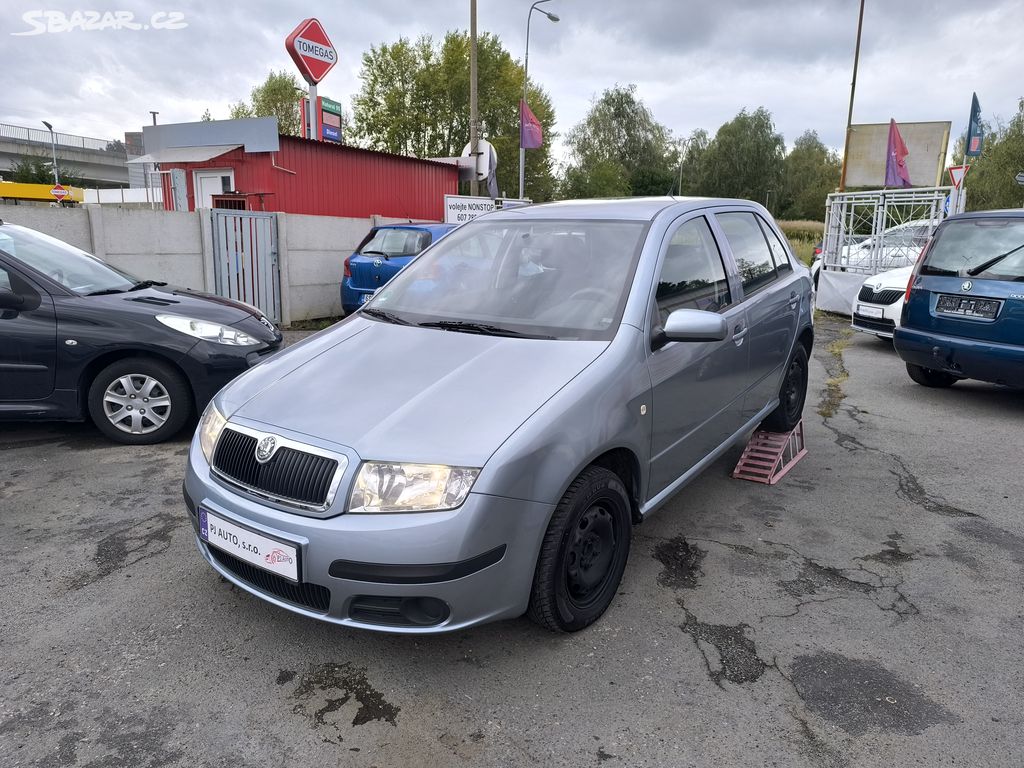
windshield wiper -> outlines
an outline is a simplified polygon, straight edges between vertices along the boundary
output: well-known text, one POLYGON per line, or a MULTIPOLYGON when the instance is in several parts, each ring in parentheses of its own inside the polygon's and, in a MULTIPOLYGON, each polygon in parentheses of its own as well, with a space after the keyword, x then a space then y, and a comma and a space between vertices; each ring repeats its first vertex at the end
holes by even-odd
POLYGON ((151 280, 144 280, 136 283, 128 290, 130 291, 134 291, 155 286, 164 286, 168 284, 166 282, 151 280))
POLYGON ((421 327, 431 328, 484 335, 541 339, 552 339, 556 337, 537 334, 528 334, 500 326, 467 321, 459 321, 443 320, 439 321, 417 323, 421 327))
POLYGON ((99 296, 104 295, 117 294, 125 292, 125 289, 110 288, 112 289, 105 289, 92 292, 85 294, 87 296, 99 296))
POLYGON ((390 257, 387 253, 377 250, 365 250, 361 252, 360 251, 360 255, 380 255, 385 257, 385 259, 389 259, 390 257))
POLYGON ((973 268, 966 270, 966 275, 975 276, 985 271, 1014 253, 1024 248, 1024 244, 1022 244, 985 262, 973 268))
POLYGON ((412 323, 391 312, 375 308, 364 308, 360 311, 363 313, 390 323, 404 325, 411 325, 412 323))

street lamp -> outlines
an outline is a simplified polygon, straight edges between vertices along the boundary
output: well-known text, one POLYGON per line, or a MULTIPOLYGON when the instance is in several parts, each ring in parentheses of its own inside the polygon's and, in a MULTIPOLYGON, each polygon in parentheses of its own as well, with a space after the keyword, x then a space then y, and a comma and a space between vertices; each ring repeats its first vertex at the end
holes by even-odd
MULTIPOLYGON (((524 63, 523 104, 527 104, 528 70, 529 38, 531 20, 533 11, 537 10, 546 16, 552 22, 558 22, 561 18, 555 14, 536 7, 551 0, 537 0, 531 5, 528 15, 526 38, 526 45, 524 63)), ((520 112, 520 143, 519 166, 519 198, 523 200, 524 194, 525 170, 525 149, 522 145, 522 131, 523 111, 521 107, 520 112)))
POLYGON ((59 182, 55 144, 55 137, 52 125, 47 121, 42 121, 42 122, 50 132, 53 162, 54 185, 58 186, 59 182))

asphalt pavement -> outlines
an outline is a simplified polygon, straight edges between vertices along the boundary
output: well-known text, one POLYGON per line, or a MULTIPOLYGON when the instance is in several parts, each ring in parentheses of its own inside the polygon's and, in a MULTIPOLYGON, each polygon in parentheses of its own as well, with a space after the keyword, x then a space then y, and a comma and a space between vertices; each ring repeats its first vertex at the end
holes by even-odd
POLYGON ((180 492, 188 435, 158 447, 128 448, 110 444, 89 425, 0 425, 0 537, 6 577, 0 583, 0 766, 231 766, 235 768, 289 766, 1018 766, 1024 764, 1024 536, 1021 440, 1024 394, 974 382, 933 391, 912 383, 889 345, 824 318, 819 320, 805 420, 808 455, 774 488, 730 478, 734 450, 638 529, 616 602, 595 626, 572 636, 553 635, 521 619, 438 637, 390 636, 341 628, 289 614, 229 585, 197 553, 180 492))

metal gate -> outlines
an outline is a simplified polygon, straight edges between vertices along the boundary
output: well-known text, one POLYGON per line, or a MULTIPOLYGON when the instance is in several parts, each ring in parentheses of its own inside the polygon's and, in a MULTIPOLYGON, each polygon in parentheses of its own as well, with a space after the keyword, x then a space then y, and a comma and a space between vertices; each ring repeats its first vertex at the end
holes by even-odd
POLYGON ((213 209, 212 214, 214 249, 214 268, 216 291, 219 295, 239 300, 256 306, 270 319, 276 323, 281 321, 281 297, 277 239, 276 214, 269 213, 213 209))
POLYGON ((852 303, 866 277, 885 271, 914 264, 923 247, 941 220, 948 214, 953 190, 948 187, 897 190, 893 189, 830 194, 827 199, 821 271, 818 280, 817 306, 828 311, 850 314, 852 303))

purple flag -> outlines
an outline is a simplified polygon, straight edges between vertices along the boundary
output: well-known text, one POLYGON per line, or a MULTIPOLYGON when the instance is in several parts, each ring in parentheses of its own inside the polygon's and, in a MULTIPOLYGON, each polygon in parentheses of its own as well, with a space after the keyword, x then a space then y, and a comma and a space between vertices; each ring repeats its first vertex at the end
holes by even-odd
POLYGON ((909 153, 894 119, 891 119, 889 129, 885 178, 884 186, 904 188, 912 186, 906 161, 906 157, 909 153))
POLYGON ((542 127, 539 121, 529 108, 525 101, 521 99, 520 104, 521 129, 520 146, 525 149, 533 149, 542 147, 543 137, 542 127))

